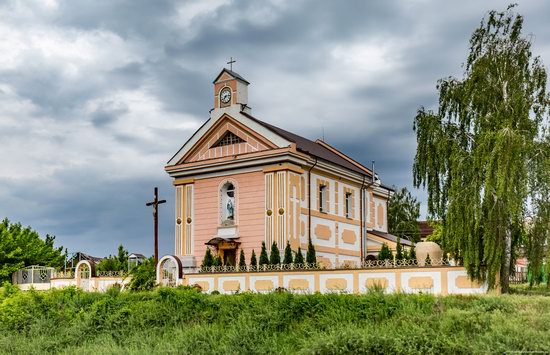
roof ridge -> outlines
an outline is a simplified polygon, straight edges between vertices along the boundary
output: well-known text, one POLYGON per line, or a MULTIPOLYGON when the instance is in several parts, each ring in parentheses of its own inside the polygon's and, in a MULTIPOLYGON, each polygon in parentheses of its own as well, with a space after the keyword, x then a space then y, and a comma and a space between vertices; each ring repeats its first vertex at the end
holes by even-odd
POLYGON ((316 139, 315 143, 320 144, 324 146, 331 151, 336 154, 347 160, 351 163, 364 170, 369 174, 372 176, 372 170, 366 167, 352 158, 347 155, 336 148, 332 146, 328 143, 320 139, 316 139))
POLYGON ((321 144, 316 141, 311 140, 263 121, 241 110, 241 114, 261 125, 282 137, 296 144, 298 149, 309 154, 353 171, 362 175, 372 176, 370 170, 360 164, 327 144, 321 144))
POLYGON ((250 84, 250 82, 249 82, 242 76, 236 72, 226 68, 223 68, 220 72, 216 77, 213 82, 214 83, 218 82, 217 81, 224 72, 226 72, 231 75, 235 78, 244 82, 247 84, 250 84))

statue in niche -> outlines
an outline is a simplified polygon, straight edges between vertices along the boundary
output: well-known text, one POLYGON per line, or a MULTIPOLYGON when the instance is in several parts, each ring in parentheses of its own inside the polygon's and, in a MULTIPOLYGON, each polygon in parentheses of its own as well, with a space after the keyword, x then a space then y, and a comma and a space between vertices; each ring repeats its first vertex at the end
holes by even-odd
POLYGON ((234 207, 232 199, 233 198, 229 198, 227 204, 227 219, 232 220, 234 220, 234 207))
POLYGON ((223 208, 222 215, 222 225, 226 226, 234 224, 235 214, 235 191, 234 187, 232 183, 228 182, 222 188, 222 204, 223 208))

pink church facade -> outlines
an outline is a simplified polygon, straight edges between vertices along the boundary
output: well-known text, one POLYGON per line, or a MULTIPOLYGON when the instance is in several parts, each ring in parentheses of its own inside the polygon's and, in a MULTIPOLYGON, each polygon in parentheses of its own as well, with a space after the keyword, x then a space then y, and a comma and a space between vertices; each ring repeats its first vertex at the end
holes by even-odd
POLYGON ((346 264, 358 265, 361 261, 376 256, 383 242, 395 248, 396 238, 387 231, 387 202, 392 192, 371 170, 321 140, 312 141, 262 121, 253 116, 248 105, 248 82, 235 72, 224 69, 214 81, 214 106, 209 119, 181 148, 169 161, 165 169, 173 180, 176 194, 175 239, 175 255, 181 259, 185 267, 200 266, 207 247, 220 256, 226 265, 235 265, 242 249, 248 262, 253 249, 259 255, 262 242, 269 248, 274 241, 282 251, 288 242, 295 253, 299 247, 306 251, 309 237, 315 246, 318 262, 330 267, 346 264))

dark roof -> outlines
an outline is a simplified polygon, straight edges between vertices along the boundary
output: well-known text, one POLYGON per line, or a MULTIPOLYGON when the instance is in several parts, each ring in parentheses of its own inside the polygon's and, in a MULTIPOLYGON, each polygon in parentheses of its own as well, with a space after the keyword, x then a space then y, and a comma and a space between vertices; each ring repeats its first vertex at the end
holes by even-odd
POLYGON ((73 254, 73 255, 69 260, 69 261, 73 260, 77 260, 79 261, 84 260, 91 261, 97 263, 104 259, 102 257, 98 257, 92 256, 88 254, 81 252, 77 252, 73 254))
MULTIPOLYGON (((363 175, 372 176, 369 173, 322 145, 318 143, 292 133, 285 130, 262 121, 244 112, 240 113, 244 115, 280 136, 296 144, 297 149, 304 152, 321 159, 341 166, 363 175)), ((365 167, 365 169, 369 169, 365 167)))
MULTIPOLYGON (((379 231, 374 230, 370 230, 369 232, 368 230, 368 234, 372 234, 387 240, 397 243, 397 239, 399 239, 399 238, 391 234, 379 231)), ((402 245, 409 246, 413 246, 412 242, 406 239, 401 238, 400 241, 402 245)))
POLYGON ((139 258, 146 258, 145 255, 144 255, 140 253, 132 253, 128 256, 131 257, 132 255, 139 258))
POLYGON ((240 75, 237 73, 231 70, 224 68, 217 76, 214 80, 213 83, 215 83, 224 72, 228 72, 227 73, 235 78, 244 82, 247 84, 251 84, 249 82, 240 75))
POLYGON ((418 221, 418 223, 420 231, 420 237, 421 239, 425 238, 429 236, 433 233, 434 229, 431 225, 429 221, 418 221))

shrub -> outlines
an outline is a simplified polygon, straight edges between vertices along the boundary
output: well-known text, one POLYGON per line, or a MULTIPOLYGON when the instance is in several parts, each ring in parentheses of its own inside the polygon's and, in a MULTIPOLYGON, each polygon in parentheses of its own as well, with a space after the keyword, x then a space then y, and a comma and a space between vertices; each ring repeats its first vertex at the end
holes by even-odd
POLYGON ((213 261, 212 266, 216 266, 217 267, 222 266, 222 263, 221 256, 217 255, 213 258, 213 261))
POLYGON ((293 262, 292 250, 288 241, 287 242, 284 254, 283 264, 292 264, 293 262))
POLYGON ((310 236, 308 239, 308 247, 306 255, 306 262, 312 264, 316 264, 316 253, 310 236))
POLYGON ((206 250, 205 255, 202 262, 202 265, 201 265, 203 268, 210 267, 213 265, 213 256, 211 251, 209 247, 207 247, 206 250))
POLYGON ((246 268, 245 256, 244 251, 242 248, 240 251, 239 264, 239 268, 244 269, 246 268))
POLYGON ((401 260, 405 259, 403 251, 403 248, 400 239, 401 238, 397 238, 396 253, 396 258, 397 260, 401 260))
POLYGON ((156 285, 156 266, 153 260, 150 258, 145 260, 130 271, 131 278, 128 285, 128 289, 135 291, 145 291, 153 289, 156 285))
POLYGON ((413 245, 410 250, 409 257, 412 260, 416 260, 416 257, 415 246, 413 245))
POLYGON ((408 251, 408 250, 403 248, 403 259, 406 260, 410 260, 410 255, 408 251))
POLYGON ((254 250, 252 250, 252 252, 250 262, 250 266, 254 268, 256 268, 258 264, 257 261, 256 255, 254 250))
POLYGON ((116 283, 111 286, 107 288, 106 293, 107 294, 112 297, 117 297, 120 293, 122 289, 122 285, 118 283, 116 283))
POLYGON ((378 260, 393 260, 393 254, 391 250, 386 243, 383 243, 378 255, 378 260))
POLYGON ((300 247, 299 246, 295 256, 294 263, 295 264, 304 264, 304 259, 303 254, 300 247))
POLYGON ((271 247, 271 251, 270 256, 269 263, 273 265, 277 265, 281 263, 280 257, 280 253, 276 243, 274 242, 273 242, 271 247))
POLYGON ((269 264, 269 261, 265 244, 265 242, 262 242, 261 255, 260 253, 259 264, 260 266, 269 264))

